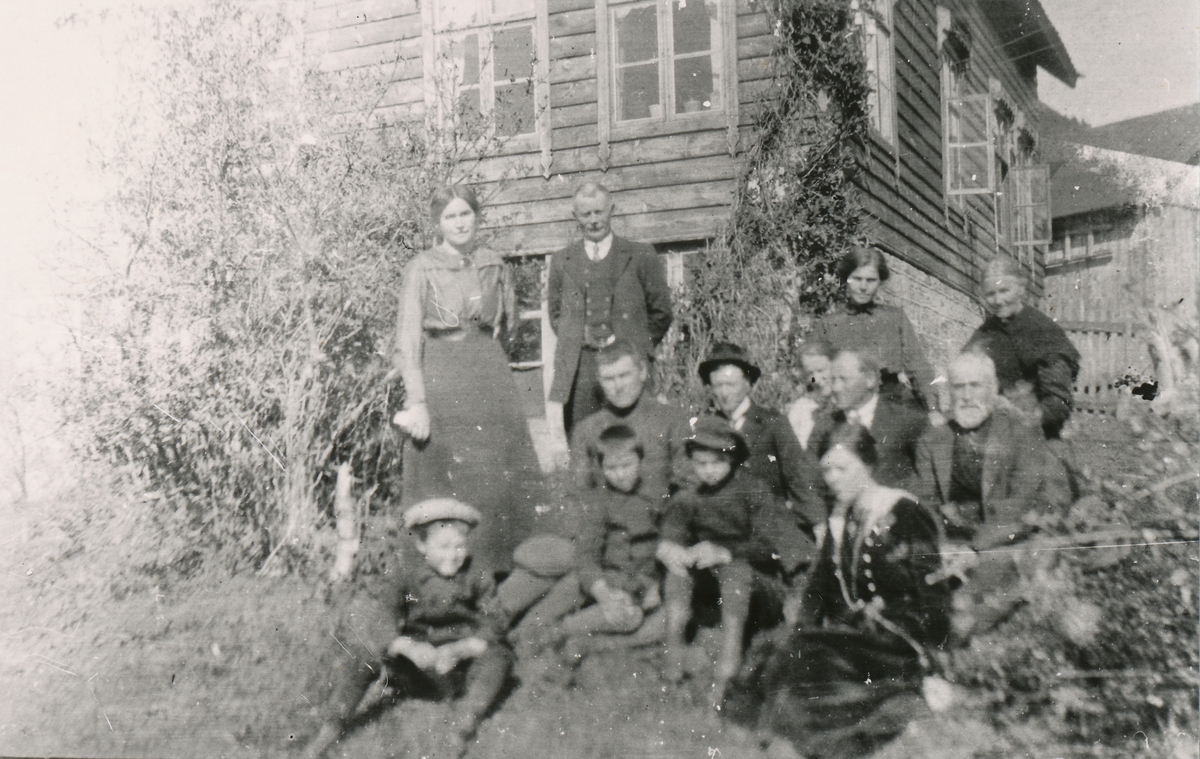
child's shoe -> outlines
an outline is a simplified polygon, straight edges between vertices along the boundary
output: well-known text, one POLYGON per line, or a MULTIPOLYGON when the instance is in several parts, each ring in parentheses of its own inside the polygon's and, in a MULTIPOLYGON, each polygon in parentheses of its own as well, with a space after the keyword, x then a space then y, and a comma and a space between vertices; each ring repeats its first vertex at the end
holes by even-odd
POLYGON ((309 742, 304 755, 306 759, 320 759, 324 756, 326 751, 340 739, 342 734, 342 728, 340 724, 326 723, 320 729, 317 735, 309 742))

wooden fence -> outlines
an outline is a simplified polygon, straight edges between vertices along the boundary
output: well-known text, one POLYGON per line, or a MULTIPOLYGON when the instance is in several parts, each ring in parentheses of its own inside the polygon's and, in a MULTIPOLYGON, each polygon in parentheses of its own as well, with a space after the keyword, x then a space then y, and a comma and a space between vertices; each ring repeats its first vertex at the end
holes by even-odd
POLYGON ((1117 384, 1128 377, 1143 382, 1153 381, 1154 367, 1146 346, 1146 326, 1137 323, 1109 321, 1058 321, 1082 356, 1080 370, 1074 386, 1074 402, 1077 410, 1095 414, 1114 414, 1122 396, 1128 396, 1131 388, 1117 384))

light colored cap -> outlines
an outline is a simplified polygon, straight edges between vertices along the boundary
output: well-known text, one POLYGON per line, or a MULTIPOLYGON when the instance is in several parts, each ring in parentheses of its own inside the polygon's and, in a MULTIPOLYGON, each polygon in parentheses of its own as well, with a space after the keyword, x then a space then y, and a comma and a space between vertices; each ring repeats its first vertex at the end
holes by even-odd
POLYGON ((456 499, 450 498, 432 498, 421 502, 411 507, 405 511, 403 517, 405 530, 430 523, 445 520, 459 520, 473 526, 479 523, 481 515, 477 509, 456 499))

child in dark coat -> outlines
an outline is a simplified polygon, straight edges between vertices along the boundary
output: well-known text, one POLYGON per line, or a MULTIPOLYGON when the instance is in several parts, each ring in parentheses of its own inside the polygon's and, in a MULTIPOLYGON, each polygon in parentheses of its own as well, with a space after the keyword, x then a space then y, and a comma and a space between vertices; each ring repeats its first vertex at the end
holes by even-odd
POLYGON ((457 698, 450 739, 459 755, 476 730, 480 718, 493 705, 512 666, 512 653, 503 642, 505 622, 495 603, 494 581, 488 573, 473 568, 466 540, 469 530, 480 521, 479 511, 450 497, 425 500, 404 512, 404 526, 413 536, 413 546, 420 559, 404 564, 378 593, 360 592, 345 611, 336 638, 343 651, 335 676, 338 680, 328 705, 325 724, 309 746, 308 756, 319 757, 340 738, 360 701, 382 670, 388 675, 388 683, 402 695, 429 694, 448 699, 457 698))
POLYGON ((695 484, 674 495, 662 527, 662 539, 656 555, 668 570, 665 586, 667 658, 666 679, 674 681, 681 679, 685 629, 692 615, 693 571, 712 571, 719 585, 721 613, 721 650, 714 672, 713 706, 722 704, 726 683, 737 673, 742 659, 744 627, 749 615, 752 592, 767 591, 781 596, 782 585, 778 578, 792 575, 803 559, 806 543, 789 512, 765 484, 745 474, 741 467, 747 448, 741 434, 716 417, 705 417, 696 421, 685 445, 695 473, 695 484))

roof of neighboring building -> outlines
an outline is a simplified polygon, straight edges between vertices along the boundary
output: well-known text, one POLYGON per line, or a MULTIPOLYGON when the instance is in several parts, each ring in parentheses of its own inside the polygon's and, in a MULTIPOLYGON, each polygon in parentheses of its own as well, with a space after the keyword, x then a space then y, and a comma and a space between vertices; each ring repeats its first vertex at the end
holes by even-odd
POLYGON ((1078 137, 1076 141, 1104 148, 1193 165, 1200 165, 1200 103, 1198 103, 1093 128, 1078 137))
POLYGON ((1051 165, 1051 207, 1053 216, 1057 218, 1109 208, 1120 208, 1134 203, 1129 190, 1125 183, 1119 180, 1111 166, 1107 166, 1096 160, 1077 159, 1051 165))
POLYGON ((984 0, 979 6, 989 18, 1000 37, 1010 60, 1016 61, 1029 60, 1069 86, 1074 87, 1080 75, 1074 66, 1061 38, 1049 19, 1039 0, 984 0))
MULTIPOLYGON (((1115 162, 1132 160, 1148 168, 1159 161, 1176 163, 1181 171, 1187 171, 1182 164, 1196 165, 1200 160, 1200 104, 1182 107, 1095 128, 1062 115, 1042 104, 1038 114, 1041 158, 1051 167, 1051 204, 1053 215, 1057 218, 1104 209, 1124 207, 1137 202, 1129 185, 1129 177, 1122 177, 1115 162)), ((1156 172, 1163 176, 1179 174, 1164 162, 1156 172)))

